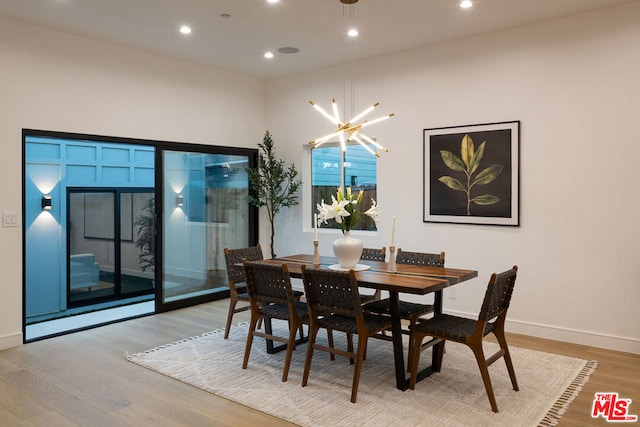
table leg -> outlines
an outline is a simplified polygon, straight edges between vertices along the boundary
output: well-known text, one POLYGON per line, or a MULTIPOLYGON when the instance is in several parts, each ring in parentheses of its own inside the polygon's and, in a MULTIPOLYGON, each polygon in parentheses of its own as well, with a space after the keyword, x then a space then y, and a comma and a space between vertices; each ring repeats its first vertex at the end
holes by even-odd
MULTIPOLYGON (((274 341, 270 339, 266 339, 266 348, 268 354, 274 354, 281 351, 286 350, 287 346, 286 344, 281 344, 277 346, 274 345, 274 341)), ((272 318, 264 316, 263 318, 265 333, 272 335, 272 318)), ((299 338, 294 341, 296 345, 305 343, 308 341, 308 337, 301 333, 299 338)))
MULTIPOLYGON (((441 370, 442 360, 444 351, 445 341, 443 340, 439 343, 434 345, 432 349, 432 370, 435 372, 440 372, 441 370)), ((434 314, 442 314, 443 295, 443 291, 441 290, 436 292, 435 291, 434 306, 434 314)))
MULTIPOLYGON (((431 375, 435 372, 440 372, 441 368, 444 350, 445 342, 444 340, 432 346, 432 361, 431 365, 418 372, 416 376, 416 383, 431 375)), ((441 290, 434 293, 434 313, 438 314, 442 313, 443 291, 441 290)))
POLYGON ((403 349, 402 336, 401 321, 399 313, 399 296, 397 291, 389 291, 390 301, 390 315, 392 323, 392 337, 396 376, 396 387, 400 390, 405 391, 409 387, 405 377, 405 370, 403 349))

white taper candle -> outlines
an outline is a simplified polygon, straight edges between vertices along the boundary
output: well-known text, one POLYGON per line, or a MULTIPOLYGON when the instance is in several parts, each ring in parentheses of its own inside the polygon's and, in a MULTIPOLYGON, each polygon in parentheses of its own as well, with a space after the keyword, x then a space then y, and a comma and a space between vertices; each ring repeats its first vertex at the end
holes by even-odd
POLYGON ((392 222, 391 239, 391 246, 394 246, 395 236, 395 228, 396 222, 396 218, 395 214, 392 218, 392 222))
POLYGON ((317 241, 318 239, 318 235, 317 228, 318 216, 317 214, 318 213, 314 214, 314 240, 317 241))

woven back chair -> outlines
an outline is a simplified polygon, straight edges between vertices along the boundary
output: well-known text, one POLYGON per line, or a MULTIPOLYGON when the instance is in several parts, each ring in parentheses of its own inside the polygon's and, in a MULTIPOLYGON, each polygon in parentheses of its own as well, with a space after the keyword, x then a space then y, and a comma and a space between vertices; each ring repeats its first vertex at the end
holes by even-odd
POLYGON ((396 259, 396 263, 403 264, 415 265, 432 266, 444 266, 445 256, 444 252, 438 253, 428 253, 418 252, 404 251, 399 248, 397 254, 396 259))
MULTIPOLYGON (((396 264, 403 264, 427 266, 435 266, 444 267, 445 259, 445 252, 435 253, 430 253, 403 251, 398 249, 396 260, 396 264)), ((417 322, 419 318, 433 312, 434 308, 432 304, 423 304, 399 300, 399 312, 401 319, 408 320, 409 324, 407 328, 403 328, 403 333, 408 335, 417 322)), ((390 301, 388 298, 366 303, 365 309, 371 313, 380 314, 390 314, 390 301)), ((409 340, 408 353, 408 359, 410 360, 413 348, 413 344, 409 340)), ((406 369, 409 370, 409 365, 406 369)), ((384 336, 378 338, 384 338, 384 336)))
POLYGON ((243 369, 247 368, 254 336, 286 343, 286 354, 282 377, 283 382, 287 381, 292 354, 295 347, 295 340, 296 332, 300 330, 302 339, 302 324, 308 322, 308 312, 306 304, 295 298, 291 283, 288 268, 286 264, 279 265, 262 261, 248 261, 246 259, 242 262, 250 301, 251 317, 243 364, 243 369), (258 322, 263 316, 272 319, 280 319, 288 322, 289 330, 288 338, 282 337, 265 332, 257 331, 258 322))
POLYGON ((309 314, 309 337, 302 383, 303 387, 307 385, 314 350, 326 351, 332 355, 339 355, 355 361, 351 398, 351 402, 356 403, 361 368, 366 352, 368 338, 378 332, 391 327, 390 317, 369 314, 363 311, 358 290, 358 284, 353 270, 344 272, 302 267, 302 273, 309 314), (353 334, 358 334, 358 341, 357 352, 353 350, 352 340, 348 339, 348 346, 347 351, 340 349, 334 348, 331 331, 341 331, 347 333, 349 338, 353 334), (315 341, 320 328, 328 329, 329 346, 320 345, 315 341))
MULTIPOLYGON (((413 348, 418 350, 413 352, 410 364, 411 373, 410 382, 410 388, 414 390, 421 350, 438 344, 433 351, 439 351, 442 360, 445 340, 466 344, 473 352, 479 367, 486 391, 493 411, 498 413, 498 409, 489 374, 488 367, 500 358, 504 358, 514 391, 518 391, 518 386, 504 331, 504 326, 517 275, 518 267, 514 267, 502 273, 495 273, 491 276, 477 321, 471 319, 445 314, 436 314, 433 318, 420 321, 412 331, 411 339, 413 343, 413 348), (501 348, 495 353, 486 359, 483 349, 483 337, 493 332, 501 348), (423 346, 422 341, 427 336, 433 337, 423 346)), ((433 368, 438 373, 442 366, 438 366, 433 368)))
MULTIPOLYGON (((364 260, 379 261, 384 262, 386 255, 386 247, 383 246, 382 248, 363 248, 361 259, 364 260)), ((361 295, 361 299, 362 303, 366 303, 377 300, 381 300, 381 290, 377 289, 374 294, 368 295, 361 295)))
POLYGON ((361 257, 362 260, 366 260, 379 261, 384 262, 386 255, 386 247, 382 247, 381 249, 375 248, 363 248, 363 251, 361 257))
POLYGON ((239 292, 239 288, 241 289, 245 287, 245 277, 243 269, 235 266, 243 262, 243 258, 252 261, 264 259, 260 243, 255 246, 236 249, 224 248, 226 266, 230 292, 230 300, 224 336, 227 340, 231 326, 234 313, 250 310, 250 306, 245 304, 249 302, 249 296, 247 292, 239 292), (244 303, 241 307, 235 307, 239 301, 244 303))

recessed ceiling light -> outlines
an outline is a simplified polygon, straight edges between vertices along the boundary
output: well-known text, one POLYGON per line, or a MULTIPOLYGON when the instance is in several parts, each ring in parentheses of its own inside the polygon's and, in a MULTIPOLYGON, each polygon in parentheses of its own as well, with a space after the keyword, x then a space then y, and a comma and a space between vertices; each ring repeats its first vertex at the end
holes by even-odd
POLYGON ((269 51, 264 53, 264 58, 268 59, 272 59, 274 56, 275 55, 271 52, 269 51))
POLYGON ((277 3, 280 1, 278 0, 267 0, 268 3, 277 3))
POLYGON ((183 34, 190 34, 192 31, 190 27, 186 25, 184 25, 180 27, 180 32, 183 34))
POLYGON ((349 37, 357 37, 359 34, 358 30, 354 28, 350 29, 349 29, 347 33, 349 37))
POLYGON ((470 8, 473 6, 473 2, 470 0, 464 0, 460 2, 460 7, 465 9, 470 8))

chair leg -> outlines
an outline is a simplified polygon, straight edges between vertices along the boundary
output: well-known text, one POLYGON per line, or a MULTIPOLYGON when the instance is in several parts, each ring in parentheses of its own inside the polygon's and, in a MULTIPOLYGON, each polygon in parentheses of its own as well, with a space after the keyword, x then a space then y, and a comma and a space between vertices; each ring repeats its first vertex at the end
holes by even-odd
MULTIPOLYGON (((332 329, 327 329, 327 332, 328 346, 333 349, 334 347, 333 334, 332 329)), ((331 361, 335 361, 335 354, 331 353, 330 354, 330 359, 331 361)))
POLYGON ((360 377, 362 366, 364 359, 364 355, 366 351, 367 345, 367 336, 358 335, 358 346, 355 365, 353 383, 352 387, 351 402, 356 403, 357 394, 359 386, 360 377))
MULTIPOLYGON (((351 333, 347 333, 347 351, 351 353, 354 353, 353 338, 353 334, 351 333)), ((350 364, 353 365, 355 361, 354 360, 353 358, 350 358, 350 364)))
POLYGON ((288 374, 293 352, 295 345, 295 339, 298 328, 290 323, 289 328, 289 335, 285 360, 283 369, 282 382, 286 382, 288 378, 288 374))
MULTIPOLYGON (((309 328, 309 337, 307 345, 307 350, 305 360, 305 364, 303 374, 302 385, 303 387, 307 385, 310 368, 313 355, 313 351, 317 334, 319 330, 319 326, 311 324, 309 328)), ((327 331, 330 333, 330 330, 327 331)))
MULTIPOLYGON (((416 382, 420 355, 421 351, 422 342, 425 336, 412 331, 410 338, 410 345, 418 351, 410 352, 411 357, 408 364, 410 367, 410 377, 409 388, 413 390, 415 387, 416 382)), ((435 349, 432 350, 435 351, 435 349)))
POLYGON ((232 296, 231 297, 229 307, 226 324, 224 335, 224 339, 228 339, 229 334, 233 316, 235 311, 235 307, 238 301, 237 299, 232 296))
POLYGON ((249 330, 246 343, 245 350, 244 358, 242 368, 246 370, 248 363, 250 354, 253 340, 253 334, 256 328, 257 321, 261 316, 257 313, 252 312, 249 330))
POLYGON ((514 390, 519 392, 519 389, 516 377, 515 372, 509 350, 504 333, 504 330, 499 329, 494 331, 494 335, 495 335, 499 343, 501 348, 504 352, 504 355, 503 355, 505 362, 511 381, 514 390))
POLYGON ((488 368, 482 347, 482 342, 478 346, 470 346, 473 352, 477 362, 484 384, 486 392, 490 401, 493 412, 498 412, 497 404, 493 390, 489 374, 488 368))
POLYGON ((368 344, 367 346, 368 340, 366 340, 365 343, 365 347, 363 356, 363 360, 366 360, 367 356, 367 352, 368 344))

